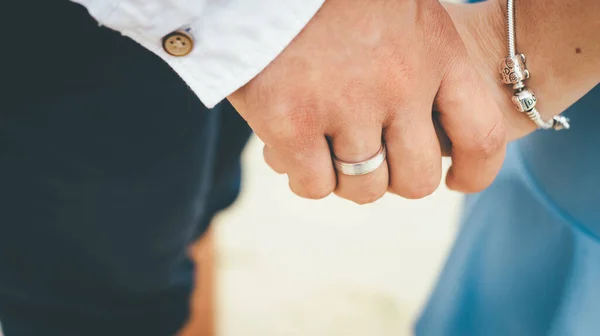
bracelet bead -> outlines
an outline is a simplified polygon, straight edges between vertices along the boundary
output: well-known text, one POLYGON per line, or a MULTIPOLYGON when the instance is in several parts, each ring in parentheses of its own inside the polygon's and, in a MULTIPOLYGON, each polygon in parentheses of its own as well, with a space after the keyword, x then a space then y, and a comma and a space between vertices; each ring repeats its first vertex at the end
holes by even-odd
POLYGON ((530 91, 526 88, 519 90, 517 90, 512 98, 512 100, 516 107, 520 112, 527 112, 532 110, 535 106, 537 101, 535 95, 530 91))
POLYGON ((526 67, 526 59, 523 54, 519 54, 504 58, 501 62, 499 67, 499 71, 501 76, 501 82, 504 84, 516 84, 525 80, 529 78, 530 76, 529 72, 526 67))

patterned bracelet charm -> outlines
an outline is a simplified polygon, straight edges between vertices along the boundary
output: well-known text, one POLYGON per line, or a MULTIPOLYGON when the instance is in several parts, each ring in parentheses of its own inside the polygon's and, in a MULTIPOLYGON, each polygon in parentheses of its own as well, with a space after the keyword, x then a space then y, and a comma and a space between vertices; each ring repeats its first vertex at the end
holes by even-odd
POLYGON ((526 67, 526 59, 524 54, 520 54, 504 58, 501 62, 499 70, 501 77, 501 82, 504 84, 517 84, 522 82, 530 77, 530 74, 526 67))

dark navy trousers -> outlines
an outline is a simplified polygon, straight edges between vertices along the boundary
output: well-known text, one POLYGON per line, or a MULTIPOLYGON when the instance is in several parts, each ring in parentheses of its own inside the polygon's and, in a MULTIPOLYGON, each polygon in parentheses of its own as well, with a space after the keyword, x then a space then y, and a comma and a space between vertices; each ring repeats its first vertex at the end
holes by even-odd
POLYGON ((184 323, 188 313, 188 300, 193 282, 193 266, 186 254, 187 245, 205 231, 213 215, 234 201, 238 193, 240 174, 239 156, 251 131, 229 104, 224 103, 208 111, 179 77, 160 59, 134 42, 97 24, 83 7, 65 0, 33 0, 7 2, 0 11, 2 24, 13 28, 0 53, 0 234, 0 319, 6 336, 171 335, 184 323))

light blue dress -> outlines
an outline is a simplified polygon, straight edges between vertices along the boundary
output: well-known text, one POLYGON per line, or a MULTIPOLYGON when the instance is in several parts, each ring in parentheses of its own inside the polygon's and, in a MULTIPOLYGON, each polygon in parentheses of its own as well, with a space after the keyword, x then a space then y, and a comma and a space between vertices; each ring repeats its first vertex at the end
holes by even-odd
POLYGON ((484 192, 467 197, 460 232, 435 289, 416 326, 416 335, 423 336, 435 335, 534 336, 541 335, 600 336, 600 87, 600 85, 564 113, 572 119, 572 130, 559 132, 539 131, 510 145, 505 164, 494 184, 484 192))

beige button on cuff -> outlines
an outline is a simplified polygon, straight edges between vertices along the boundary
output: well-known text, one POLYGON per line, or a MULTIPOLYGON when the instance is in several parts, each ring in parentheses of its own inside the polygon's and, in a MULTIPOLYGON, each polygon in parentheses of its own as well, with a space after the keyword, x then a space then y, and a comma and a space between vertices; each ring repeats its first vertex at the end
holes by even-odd
POLYGON ((184 31, 175 31, 165 36, 162 41, 163 49, 169 54, 173 56, 179 57, 188 55, 192 50, 194 45, 192 36, 184 31))

